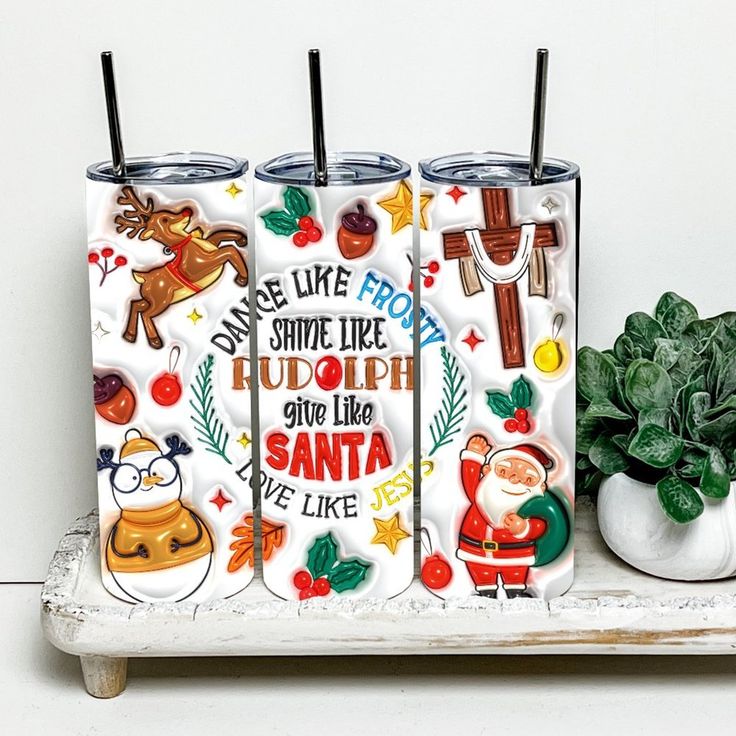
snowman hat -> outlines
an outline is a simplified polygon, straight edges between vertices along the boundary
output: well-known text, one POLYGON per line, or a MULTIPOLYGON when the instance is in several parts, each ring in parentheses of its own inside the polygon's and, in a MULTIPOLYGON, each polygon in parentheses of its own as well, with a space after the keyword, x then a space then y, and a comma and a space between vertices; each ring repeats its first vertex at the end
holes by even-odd
POLYGON ((154 452, 161 453, 160 449, 152 439, 143 436, 141 432, 137 429, 129 429, 125 435, 125 442, 120 451, 120 460, 137 453, 144 452, 154 452))
POLYGON ((548 473, 555 465, 554 460, 543 450, 536 445, 526 444, 522 444, 512 447, 503 449, 493 453, 489 459, 489 463, 495 463, 501 460, 512 459, 521 457, 526 461, 533 465, 538 472, 542 480, 546 478, 548 473))

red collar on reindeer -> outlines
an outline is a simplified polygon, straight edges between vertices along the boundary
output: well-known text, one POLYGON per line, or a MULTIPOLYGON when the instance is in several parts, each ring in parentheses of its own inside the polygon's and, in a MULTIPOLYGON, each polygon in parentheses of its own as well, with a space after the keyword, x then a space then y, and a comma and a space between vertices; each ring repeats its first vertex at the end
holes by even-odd
POLYGON ((171 251, 175 253, 175 257, 170 261, 165 266, 169 273, 184 286, 190 289, 196 293, 202 291, 203 288, 194 283, 181 273, 180 266, 185 246, 189 244, 193 238, 193 234, 188 234, 185 238, 175 245, 168 246, 171 251))

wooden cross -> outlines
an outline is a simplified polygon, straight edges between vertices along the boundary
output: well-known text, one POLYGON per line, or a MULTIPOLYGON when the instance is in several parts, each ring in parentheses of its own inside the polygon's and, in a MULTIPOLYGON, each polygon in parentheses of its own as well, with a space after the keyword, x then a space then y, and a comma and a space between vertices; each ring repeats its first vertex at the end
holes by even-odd
MULTIPOLYGON (((511 225, 508 190, 501 188, 482 188, 482 193, 485 227, 480 233, 482 244, 492 261, 498 265, 508 264, 513 260, 520 241, 521 227, 511 225)), ((494 284, 494 293, 503 362, 505 368, 525 367, 525 359, 517 282, 502 284, 494 284)), ((484 289, 479 276, 477 267, 464 231, 443 233, 444 256, 446 260, 459 259, 461 281, 466 296, 470 296, 484 289)), ((542 248, 558 246, 556 230, 554 224, 537 224, 535 230, 531 262, 529 295, 547 296, 547 282, 546 265, 542 248)))

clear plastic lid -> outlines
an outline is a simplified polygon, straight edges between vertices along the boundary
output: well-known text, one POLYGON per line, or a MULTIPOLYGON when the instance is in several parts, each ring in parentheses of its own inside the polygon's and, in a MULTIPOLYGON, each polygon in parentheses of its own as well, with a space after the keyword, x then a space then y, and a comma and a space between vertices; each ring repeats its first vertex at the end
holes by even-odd
POLYGON ((576 164, 563 160, 548 158, 544 160, 542 177, 531 180, 530 175, 530 160, 528 156, 491 152, 470 152, 441 156, 420 161, 419 168, 422 177, 430 181, 445 184, 463 184, 468 186, 499 187, 530 186, 562 182, 577 178, 579 174, 579 168, 576 164))
POLYGON ((244 174, 248 168, 247 160, 223 155, 199 152, 179 152, 147 157, 127 158, 125 164, 126 173, 122 176, 115 174, 111 160, 91 165, 87 170, 87 178, 97 181, 119 183, 148 184, 187 184, 210 181, 225 180, 236 178, 244 174))
MULTIPOLYGON (((327 156, 328 186, 383 183, 403 179, 410 175, 411 169, 408 164, 388 154, 377 152, 329 152, 327 156)), ((315 186, 315 176, 313 156, 312 152, 298 152, 283 155, 270 160, 256 167, 255 172, 256 178, 266 182, 307 186, 315 186)))

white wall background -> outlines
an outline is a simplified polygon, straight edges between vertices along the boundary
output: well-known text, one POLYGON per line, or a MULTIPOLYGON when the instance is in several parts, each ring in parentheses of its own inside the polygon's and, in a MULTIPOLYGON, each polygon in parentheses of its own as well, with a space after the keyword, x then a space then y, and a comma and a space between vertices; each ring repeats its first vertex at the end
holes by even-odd
POLYGON ((42 580, 55 543, 71 519, 95 506, 94 461, 83 185, 86 164, 109 157, 98 53, 114 49, 127 154, 134 155, 184 148, 246 155, 253 162, 310 145, 306 49, 322 47, 328 142, 331 148, 385 149, 413 162, 430 154, 473 149, 528 150, 535 47, 549 46, 551 58, 546 152, 579 162, 583 173, 580 341, 602 347, 612 342, 628 311, 652 308, 661 291, 675 289, 710 314, 734 307, 734 188, 726 183, 736 165, 733 137, 736 80, 735 7, 731 2, 683 2, 679 0, 420 0, 220 1, 72 0, 52 3, 0 1, 0 213, 3 261, 0 313, 3 347, 0 359, 0 494, 0 581, 42 580))

